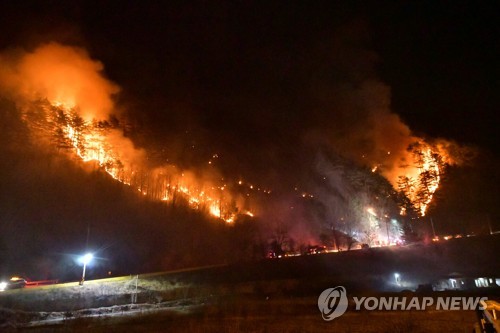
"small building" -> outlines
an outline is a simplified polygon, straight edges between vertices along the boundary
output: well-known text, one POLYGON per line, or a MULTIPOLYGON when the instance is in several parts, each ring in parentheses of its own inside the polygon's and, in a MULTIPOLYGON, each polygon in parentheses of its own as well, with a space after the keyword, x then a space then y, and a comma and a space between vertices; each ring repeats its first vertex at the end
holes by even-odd
POLYGON ((500 277, 477 277, 464 276, 462 273, 454 272, 437 280, 432 286, 434 291, 457 290, 471 290, 481 288, 500 288, 500 277))

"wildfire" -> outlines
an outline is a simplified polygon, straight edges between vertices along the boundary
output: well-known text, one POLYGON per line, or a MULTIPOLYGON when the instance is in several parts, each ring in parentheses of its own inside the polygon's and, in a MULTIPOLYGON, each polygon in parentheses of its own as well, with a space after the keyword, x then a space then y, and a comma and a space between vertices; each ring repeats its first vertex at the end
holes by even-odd
POLYGON ((437 162, 437 160, 433 156, 431 148, 422 151, 424 161, 423 165, 421 169, 420 176, 427 172, 432 175, 428 180, 426 184, 428 192, 426 197, 420 206, 420 211, 422 216, 425 216, 426 210, 429 204, 432 200, 434 193, 438 189, 441 177, 440 178, 441 171, 437 162))
MULTIPOLYGON (((177 174, 163 170, 141 172, 135 169, 132 162, 125 159, 120 151, 122 147, 112 144, 112 137, 118 135, 114 129, 101 128, 93 123, 80 120, 78 127, 74 126, 74 109, 65 108, 66 103, 56 102, 51 105, 63 113, 63 118, 67 120, 63 132, 70 143, 75 153, 85 162, 94 161, 116 180, 127 185, 135 187, 142 194, 157 198, 162 201, 173 202, 179 195, 185 198, 189 206, 194 209, 205 210, 211 215, 221 219, 228 223, 234 222, 238 209, 226 209, 227 204, 222 195, 227 186, 226 184, 219 186, 207 186, 211 192, 220 192, 219 199, 212 195, 207 194, 205 190, 195 190, 201 187, 190 177, 186 177, 186 173, 177 174), (175 186, 170 182, 163 181, 166 174, 171 179, 175 179, 175 186), (151 192, 163 193, 161 196, 155 195, 151 192), (139 178, 148 178, 146 183, 139 178), (155 186, 150 185, 155 182, 155 186)), ((253 217, 253 213, 247 211, 243 213, 253 217)))
MULTIPOLYGON (((44 133, 46 139, 59 147, 70 148, 84 162, 95 162, 114 179, 133 188, 143 195, 155 200, 161 200, 173 203, 180 198, 191 207, 208 213, 229 223, 234 221, 237 214, 244 214, 237 204, 243 204, 228 188, 225 183, 217 186, 215 171, 197 174, 180 170, 173 165, 154 168, 148 166, 145 152, 135 147, 130 139, 124 136, 122 130, 116 124, 112 125, 108 122, 114 110, 113 95, 119 92, 119 87, 102 76, 103 65, 99 62, 91 59, 84 49, 51 43, 40 46, 32 51, 21 54, 14 59, 3 58, 0 53, 0 89, 13 97, 23 107, 29 109, 36 105, 35 116, 24 113, 23 117, 36 133, 44 133)), ((211 157, 211 161, 219 160, 219 155, 215 152, 211 157)))
MULTIPOLYGON (((91 59, 84 49, 49 43, 21 55, 14 60, 3 60, 0 56, 0 89, 9 93, 18 101, 28 104, 41 101, 49 106, 43 108, 43 116, 59 137, 57 139, 67 146, 84 162, 94 161, 114 179, 133 188, 143 195, 156 200, 174 203, 181 197, 191 208, 206 212, 229 223, 233 222, 238 214, 254 215, 243 209, 251 193, 271 194, 271 190, 261 187, 255 183, 240 179, 232 182, 216 177, 214 165, 222 161, 222 156, 213 151, 209 160, 210 176, 180 170, 173 165, 151 168, 146 162, 145 152, 134 147, 132 142, 117 125, 111 125, 108 121, 114 109, 113 96, 120 90, 117 86, 102 76, 103 64, 91 59)), ((445 165, 450 162, 446 147, 428 143, 411 135, 411 131, 392 114, 374 111, 376 117, 374 135, 376 152, 363 157, 363 163, 368 162, 372 167, 371 172, 384 176, 410 199, 418 209, 421 215, 425 215, 441 180, 445 165), (387 135, 400 132, 401 136, 387 135), (400 161, 405 166, 395 167, 400 161)), ((294 188, 298 195, 307 200, 315 198, 311 193, 294 188)))
POLYGON ((405 194, 418 209, 421 216, 425 216, 427 210, 429 205, 432 201, 434 194, 439 187, 441 179, 445 166, 454 162, 446 150, 438 145, 432 145, 423 141, 417 141, 408 146, 408 154, 407 158, 411 164, 403 166, 400 170, 396 184, 392 183, 405 194))

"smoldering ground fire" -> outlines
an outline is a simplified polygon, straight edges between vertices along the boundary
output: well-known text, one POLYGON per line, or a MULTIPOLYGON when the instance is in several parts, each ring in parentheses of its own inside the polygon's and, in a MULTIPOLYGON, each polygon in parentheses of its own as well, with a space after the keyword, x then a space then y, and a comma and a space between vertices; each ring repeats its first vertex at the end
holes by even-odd
MULTIPOLYGON (((320 220, 357 220, 354 224, 341 230, 360 240, 368 237, 370 242, 389 245, 399 239, 398 231, 385 235, 383 220, 396 221, 396 217, 379 198, 373 199, 368 192, 346 182, 346 172, 339 172, 339 164, 333 163, 330 158, 314 157, 313 165, 314 172, 325 177, 326 189, 307 182, 301 190, 296 187, 290 190, 291 195, 271 196, 272 190, 264 184, 249 183, 235 174, 242 173, 238 170, 230 177, 224 176, 211 164, 183 170, 174 164, 152 165, 148 161, 148 148, 136 148, 132 139, 124 134, 123 121, 112 99, 121 91, 118 85, 104 78, 104 65, 93 58, 82 48, 48 42, 30 51, 18 50, 4 52, 0 57, 0 85, 2 93, 15 101, 25 121, 35 134, 57 149, 66 147, 70 153, 79 156, 83 162, 94 162, 114 179, 133 188, 142 195, 158 201, 172 202, 181 199, 190 207, 207 213, 228 223, 234 222, 238 215, 257 216, 261 222, 271 226, 278 215, 280 220, 287 216, 289 228, 298 230, 293 237, 309 239, 317 236, 314 223, 325 224, 325 221, 306 223, 302 221, 304 217, 313 215, 320 220), (306 205, 290 213, 289 208, 297 198, 309 199, 328 208, 328 212, 319 217, 316 213, 307 213, 313 207, 306 205), (258 189, 262 198, 253 199, 250 195, 258 189)), ((452 156, 449 147, 453 143, 442 140, 428 140, 413 135, 408 127, 390 109, 389 88, 380 82, 370 79, 357 84, 341 103, 358 107, 361 117, 340 135, 308 129, 309 143, 324 142, 330 152, 341 151, 339 155, 371 170, 374 175, 381 175, 410 200, 421 216, 425 214, 447 165, 459 162, 458 157, 452 156)), ((399 215, 405 215, 407 207, 400 207, 399 215)), ((297 179, 305 177, 296 174, 297 179)))

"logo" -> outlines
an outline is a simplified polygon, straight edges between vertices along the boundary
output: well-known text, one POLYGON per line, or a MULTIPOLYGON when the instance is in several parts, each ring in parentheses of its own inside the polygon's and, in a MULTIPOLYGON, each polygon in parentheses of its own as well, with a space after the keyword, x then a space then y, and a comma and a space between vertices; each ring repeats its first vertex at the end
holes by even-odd
POLYGON ((333 288, 329 288, 323 291, 320 295, 318 299, 318 307, 325 321, 330 321, 344 314, 347 309, 348 305, 348 300, 346 290, 343 286, 338 286, 333 288))
MULTIPOLYGON (((373 311, 409 311, 444 310, 448 311, 459 310, 482 310, 486 309, 486 305, 487 297, 444 297, 440 296, 434 297, 420 297, 422 296, 406 297, 393 296, 385 297, 358 297, 354 296, 352 299, 355 306, 353 310, 358 311, 362 310, 373 311)), ((346 290, 343 286, 337 286, 323 291, 318 298, 318 307, 325 321, 330 321, 343 315, 346 311, 348 307, 348 300, 346 290)))
POLYGON ((411 311, 415 310, 420 311, 426 311, 427 309, 444 310, 450 311, 455 310, 484 310, 484 305, 481 303, 489 299, 486 297, 417 297, 353 297, 356 312, 363 309, 370 311, 376 310, 381 311, 411 311))

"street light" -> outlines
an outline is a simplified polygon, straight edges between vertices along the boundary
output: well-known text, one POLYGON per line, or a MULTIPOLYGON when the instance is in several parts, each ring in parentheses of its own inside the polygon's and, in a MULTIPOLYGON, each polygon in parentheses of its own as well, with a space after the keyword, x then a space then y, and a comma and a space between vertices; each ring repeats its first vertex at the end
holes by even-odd
POLYGON ((394 273, 394 275, 395 281, 398 286, 400 285, 400 274, 398 273, 394 273))
POLYGON ((90 263, 93 258, 93 254, 92 253, 88 253, 86 254, 80 258, 80 259, 83 264, 83 268, 82 277, 79 283, 81 285, 83 285, 85 278, 86 267, 88 263, 90 263))

